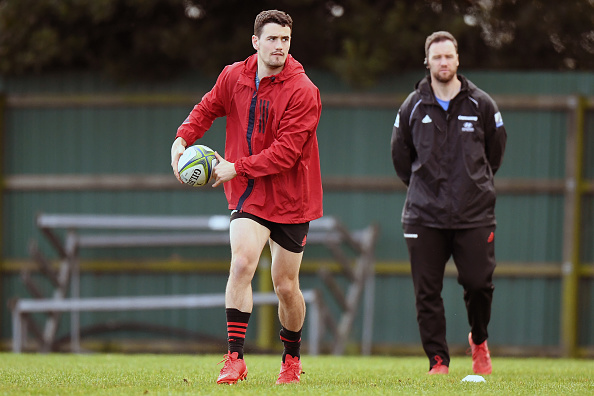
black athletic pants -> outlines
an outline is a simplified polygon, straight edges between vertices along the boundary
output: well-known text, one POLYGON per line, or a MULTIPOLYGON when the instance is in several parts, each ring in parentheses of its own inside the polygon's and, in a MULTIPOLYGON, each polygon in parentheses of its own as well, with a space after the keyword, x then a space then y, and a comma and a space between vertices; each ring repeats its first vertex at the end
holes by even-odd
POLYGON ((494 245, 494 236, 495 226, 466 229, 439 229, 413 225, 404 225, 404 233, 409 253, 416 300, 417 319, 424 350, 430 360, 430 368, 436 363, 435 356, 440 356, 444 365, 449 365, 450 359, 446 338, 446 324, 444 307, 441 295, 445 266, 451 256, 458 270, 458 283, 463 286, 468 319, 475 344, 481 343, 488 338, 487 327, 490 319, 493 290, 492 277, 495 268, 494 245))

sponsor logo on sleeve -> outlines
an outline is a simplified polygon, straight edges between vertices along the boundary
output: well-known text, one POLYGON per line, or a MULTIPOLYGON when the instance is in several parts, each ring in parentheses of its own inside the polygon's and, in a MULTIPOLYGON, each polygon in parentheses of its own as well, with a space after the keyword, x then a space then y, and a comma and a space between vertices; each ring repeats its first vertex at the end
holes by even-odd
POLYGON ((500 127, 503 126, 504 123, 503 122, 502 116, 500 112, 497 112, 494 116, 496 127, 500 127))

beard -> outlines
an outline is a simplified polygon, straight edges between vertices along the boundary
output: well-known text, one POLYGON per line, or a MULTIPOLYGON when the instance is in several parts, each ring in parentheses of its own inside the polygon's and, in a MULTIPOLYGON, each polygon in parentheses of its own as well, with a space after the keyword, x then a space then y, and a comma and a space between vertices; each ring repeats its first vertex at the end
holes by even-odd
POLYGON ((456 71, 449 71, 448 69, 448 73, 444 75, 442 75, 439 71, 435 73, 432 73, 432 78, 441 83, 445 84, 450 82, 456 75, 456 71))
POLYGON ((271 57, 266 61, 265 62, 266 66, 271 69, 275 69, 283 67, 285 63, 286 59, 286 58, 275 57, 271 57))

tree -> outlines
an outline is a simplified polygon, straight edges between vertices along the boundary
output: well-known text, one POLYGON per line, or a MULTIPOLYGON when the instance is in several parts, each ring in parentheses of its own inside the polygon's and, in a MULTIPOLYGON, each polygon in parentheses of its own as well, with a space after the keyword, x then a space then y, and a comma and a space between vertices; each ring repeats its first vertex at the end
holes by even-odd
POLYGON ((586 70, 594 70, 594 0, 571 0, 567 1, 543 0, 518 1, 513 0, 476 1, 466 11, 471 21, 481 28, 481 38, 493 50, 481 66, 493 65, 494 68, 521 69, 586 70))
POLYGON ((225 65, 253 54, 250 42, 255 15, 262 10, 276 8, 287 11, 295 21, 291 52, 307 67, 332 71, 355 87, 371 86, 381 75, 422 68, 425 37, 435 30, 448 30, 458 38, 463 68, 531 70, 594 70, 594 0, 575 0, 560 2, 553 0, 420 0, 416 1, 360 0, 265 0, 261 1, 223 0, 0 0, 0 74, 10 75, 58 70, 88 69, 101 71, 121 80, 138 79, 163 79, 191 69, 215 75, 225 65))

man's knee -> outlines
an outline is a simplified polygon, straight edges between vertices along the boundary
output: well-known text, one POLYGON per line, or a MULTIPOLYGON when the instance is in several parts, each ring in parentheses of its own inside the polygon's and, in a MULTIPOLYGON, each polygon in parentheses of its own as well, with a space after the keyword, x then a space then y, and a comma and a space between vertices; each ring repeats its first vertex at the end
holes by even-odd
POLYGON ((493 295, 494 287, 493 283, 487 282, 480 283, 471 283, 464 285, 464 290, 466 298, 489 298, 493 295))
POLYGON ((489 269, 485 268, 477 271, 459 271, 457 279, 458 283, 466 290, 473 293, 478 292, 483 292, 493 288, 493 284, 492 279, 493 272, 488 270, 489 269))
POLYGON ((289 279, 284 279, 282 280, 277 280, 274 284, 274 289, 276 294, 280 300, 287 301, 295 298, 299 296, 300 292, 298 283, 293 281, 289 279))
POLYGON ((257 261, 250 259, 246 256, 241 255, 237 255, 231 260, 230 275, 237 278, 247 278, 251 279, 255 273, 255 269, 257 266, 257 261))

